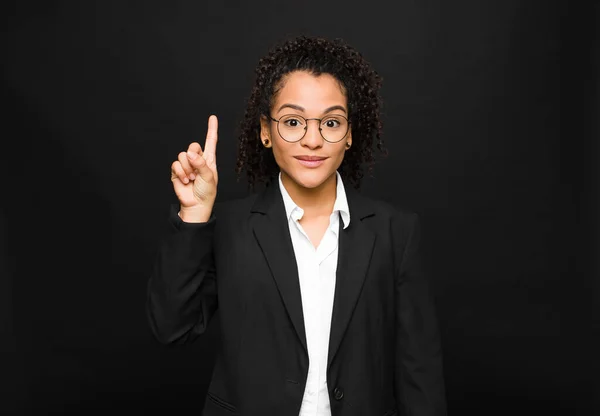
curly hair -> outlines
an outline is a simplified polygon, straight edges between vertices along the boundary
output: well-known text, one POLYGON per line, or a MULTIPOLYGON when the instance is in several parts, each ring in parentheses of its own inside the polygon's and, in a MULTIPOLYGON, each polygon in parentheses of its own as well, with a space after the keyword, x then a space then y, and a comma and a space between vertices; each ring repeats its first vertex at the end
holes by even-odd
POLYGON ((318 37, 300 36, 286 41, 270 50, 267 55, 260 59, 255 70, 255 80, 240 127, 236 171, 239 181, 242 171, 246 173, 249 187, 253 189, 258 183, 267 183, 273 179, 279 171, 271 149, 264 148, 260 139, 260 117, 269 115, 283 77, 294 71, 306 71, 316 76, 325 73, 331 75, 341 83, 346 94, 349 118, 352 128, 353 145, 346 153, 339 169, 341 177, 358 189, 364 174, 362 164, 366 164, 368 174, 372 173, 375 160, 373 142, 381 153, 387 154, 381 137, 382 125, 380 114, 381 100, 379 93, 381 78, 360 53, 340 39, 329 40, 318 37))

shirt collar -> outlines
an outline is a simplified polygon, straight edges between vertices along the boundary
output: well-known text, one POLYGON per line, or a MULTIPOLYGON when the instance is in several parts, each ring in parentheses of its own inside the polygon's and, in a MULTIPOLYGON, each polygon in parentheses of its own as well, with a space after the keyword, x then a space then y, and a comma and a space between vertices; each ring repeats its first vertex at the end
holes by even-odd
MULTIPOLYGON (((336 198, 332 213, 339 212, 343 222, 343 229, 347 228, 350 222, 350 213, 344 185, 340 174, 336 170, 336 198)), ((280 190, 282 195, 288 220, 292 217, 294 219, 300 219, 302 216, 304 211, 293 201, 283 184, 281 178, 281 174, 280 172, 278 178, 280 190)))

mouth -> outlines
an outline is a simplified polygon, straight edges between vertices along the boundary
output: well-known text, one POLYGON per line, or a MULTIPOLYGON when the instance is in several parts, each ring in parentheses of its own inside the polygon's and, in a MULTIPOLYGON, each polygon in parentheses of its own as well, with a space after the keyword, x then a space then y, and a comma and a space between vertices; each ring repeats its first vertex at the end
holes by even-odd
POLYGON ((306 167, 313 168, 320 166, 327 158, 328 157, 314 156, 294 156, 294 158, 298 160, 300 164, 301 164, 306 167))

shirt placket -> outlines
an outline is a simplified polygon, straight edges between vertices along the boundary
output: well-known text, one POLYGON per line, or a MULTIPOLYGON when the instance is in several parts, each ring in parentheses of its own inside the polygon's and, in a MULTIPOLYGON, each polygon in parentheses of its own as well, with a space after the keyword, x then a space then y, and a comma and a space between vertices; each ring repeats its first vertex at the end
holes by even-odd
MULTIPOLYGON (((332 281, 334 277, 329 274, 330 270, 324 270, 319 279, 319 293, 324 294, 325 298, 320 302, 321 306, 319 325, 319 332, 324 335, 321 340, 320 349, 323 353, 319 360, 320 366, 323 370, 319 375, 319 392, 322 387, 326 387, 327 344, 329 340, 328 336, 329 332, 331 316, 329 315, 325 316, 325 311, 330 309, 330 305, 325 300, 328 302, 333 295, 332 281)), ((330 224, 323 238, 323 244, 319 246, 319 254, 318 259, 320 272, 325 266, 329 267, 331 264, 323 264, 333 253, 337 247, 337 233, 334 231, 338 223, 334 218, 335 212, 330 218, 330 224)), ((325 403, 329 400, 323 400, 325 403)))
POLYGON ((305 302, 308 300, 308 308, 304 312, 306 327, 307 342, 309 349, 309 370, 310 382, 307 386, 307 392, 310 399, 307 404, 311 407, 303 409, 309 414, 317 415, 318 405, 318 382, 320 378, 320 359, 316 352, 321 342, 319 338, 319 332, 315 331, 319 323, 318 318, 320 314, 320 308, 318 292, 319 265, 317 259, 317 254, 308 236, 298 221, 302 216, 302 212, 296 212, 293 217, 297 232, 303 236, 299 248, 303 254, 302 258, 307 258, 310 260, 300 266, 306 272, 302 274, 308 279, 301 282, 301 287, 305 302))

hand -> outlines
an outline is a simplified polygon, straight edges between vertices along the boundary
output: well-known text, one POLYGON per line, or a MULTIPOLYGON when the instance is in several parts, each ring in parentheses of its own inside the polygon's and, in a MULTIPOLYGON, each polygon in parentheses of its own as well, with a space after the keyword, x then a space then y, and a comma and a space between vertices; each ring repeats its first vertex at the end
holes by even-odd
POLYGON ((180 217, 187 222, 206 222, 210 216, 216 197, 218 178, 216 162, 216 146, 218 139, 218 118, 214 115, 210 115, 208 122, 208 127, 205 144, 203 151, 199 143, 195 142, 191 143, 186 152, 179 153, 178 158, 171 166, 171 180, 176 194, 180 202, 180 217))

